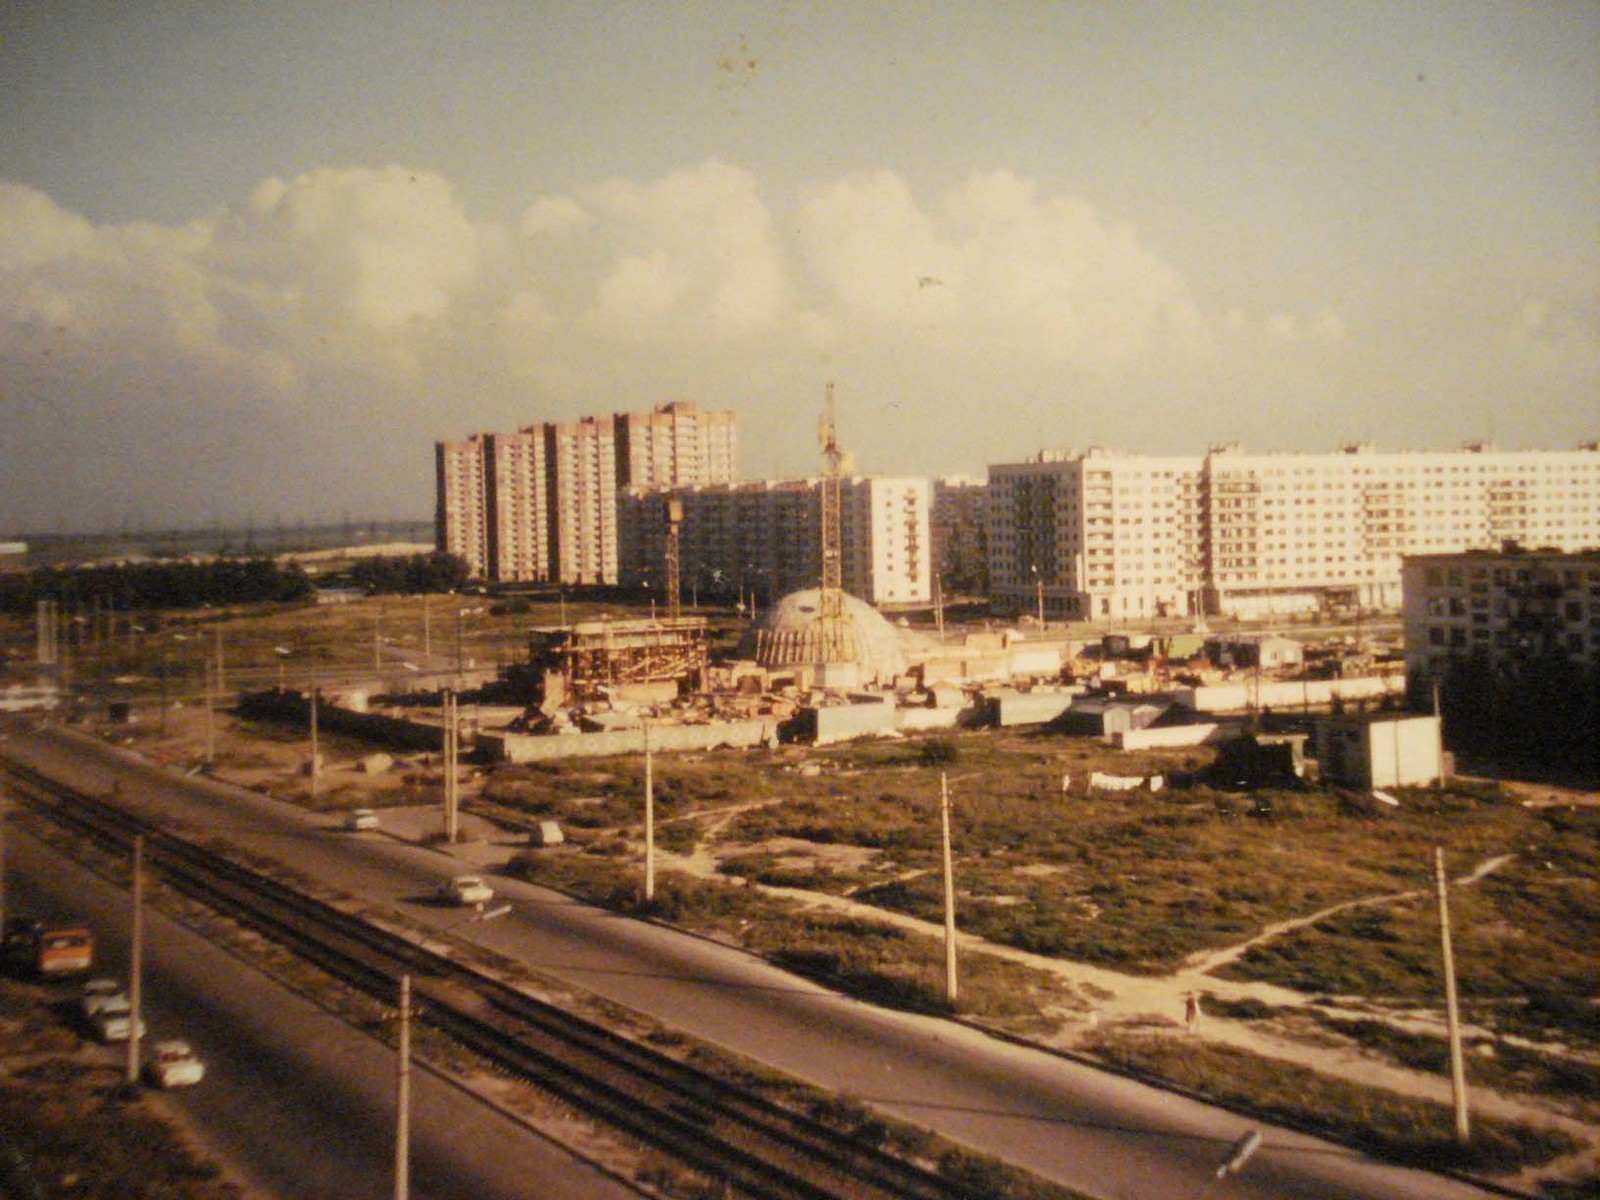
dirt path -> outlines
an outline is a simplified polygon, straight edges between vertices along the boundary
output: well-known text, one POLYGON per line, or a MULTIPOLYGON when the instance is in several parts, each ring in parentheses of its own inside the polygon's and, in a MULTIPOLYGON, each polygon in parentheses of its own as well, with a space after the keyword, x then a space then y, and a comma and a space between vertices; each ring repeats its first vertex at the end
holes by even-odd
MULTIPOLYGON (((1057 1049, 1075 1049, 1089 1030, 1123 1025, 1177 1031, 1184 1029, 1188 994, 1228 1001, 1253 1000, 1276 1009, 1294 1011, 1308 1006, 1311 996, 1267 983, 1218 979, 1210 973, 1234 961, 1251 947, 1355 907, 1395 903, 1424 893, 1413 891, 1363 898, 1273 926, 1245 942, 1197 957, 1179 971, 1166 977, 1134 976, 1092 965, 1041 956, 960 933, 957 944, 964 952, 991 954, 1052 975, 1085 1001, 1085 1009, 1043 1042, 1057 1049)), ((1202 1011, 1191 1036, 1300 1065, 1330 1075, 1449 1105, 1453 1101, 1449 1078, 1393 1066, 1323 1037, 1312 1041, 1269 1031, 1243 1022, 1216 1018, 1202 1011)), ((806 910, 825 910, 878 921, 934 938, 943 938, 943 926, 830 894, 792 888, 755 885, 806 910)), ((1512 1119, 1562 1120, 1547 1105, 1477 1089, 1473 1096, 1474 1110, 1512 1119)), ((726 817, 709 828, 691 856, 662 855, 662 866, 702 877, 715 876, 718 859, 711 844, 713 834, 737 814, 725 809, 726 817)), ((1511 855, 1486 860, 1456 882, 1459 886, 1476 882, 1509 862, 1511 855)), ((1373 1014, 1365 1010, 1346 1014, 1370 1019, 1373 1014)), ((1587 1136, 1594 1131, 1563 1120, 1587 1136)), ((1339 1011, 1324 1004, 1321 1010, 1337 1015, 1339 1011)))

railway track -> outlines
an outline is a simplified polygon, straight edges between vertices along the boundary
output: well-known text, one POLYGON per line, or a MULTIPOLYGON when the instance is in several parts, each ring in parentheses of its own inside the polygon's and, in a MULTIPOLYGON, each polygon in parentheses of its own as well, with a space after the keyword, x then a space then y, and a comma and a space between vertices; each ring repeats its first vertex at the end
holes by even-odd
POLYGON ((247 925, 352 986, 392 1004, 401 975, 410 975, 424 1020, 497 1066, 725 1184, 730 1194, 776 1200, 953 1200, 966 1194, 956 1183, 866 1142, 585 1020, 401 935, 301 892, 20 764, 0 760, 0 776, 18 799, 114 852, 128 852, 136 835, 144 834, 146 860, 168 885, 247 925))

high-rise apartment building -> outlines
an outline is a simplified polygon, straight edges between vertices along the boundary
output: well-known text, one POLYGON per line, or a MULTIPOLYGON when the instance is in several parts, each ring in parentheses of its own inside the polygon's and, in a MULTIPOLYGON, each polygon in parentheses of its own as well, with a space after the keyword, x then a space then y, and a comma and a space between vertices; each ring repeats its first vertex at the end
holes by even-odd
POLYGON ((614 416, 618 488, 654 489, 733 481, 737 475, 738 444, 736 415, 731 411, 701 412, 693 403, 680 401, 662 405, 647 413, 619 413, 614 416))
POLYGON ((438 551, 458 556, 466 562, 470 575, 485 576, 489 559, 488 538, 488 492, 485 479, 486 455, 482 436, 475 436, 465 440, 441 441, 435 445, 436 489, 435 543, 438 551))
MULTIPOLYGON (((622 497, 623 582, 634 586, 663 587, 668 499, 680 502, 679 553, 681 587, 700 595, 749 595, 764 604, 790 592, 819 586, 821 574, 821 484, 808 479, 680 489, 654 493, 634 490, 622 497)), ((860 476, 841 480, 841 570, 843 590, 873 605, 925 604, 931 599, 930 488, 927 479, 860 476)))
POLYGON ((1128 618, 1219 612, 1243 615, 1315 610, 1326 605, 1399 608, 1402 555, 1498 548, 1506 542, 1571 551, 1600 545, 1600 446, 1591 443, 1572 451, 1501 451, 1479 444, 1460 451, 1380 453, 1361 445, 1328 454, 1246 454, 1228 445, 1194 457, 1151 457, 1104 452, 1041 454, 1032 462, 989 467, 988 530, 991 597, 1017 611, 1030 611, 1041 598, 1047 615, 1070 618, 1128 618))
POLYGON ((490 433, 436 444, 436 541, 439 549, 463 557, 473 576, 495 582, 557 582, 575 584, 615 584, 619 577, 617 501, 619 490, 634 486, 663 487, 733 482, 737 458, 736 416, 731 412, 702 412, 690 402, 676 402, 649 412, 585 417, 573 422, 534 424, 511 433, 490 433))

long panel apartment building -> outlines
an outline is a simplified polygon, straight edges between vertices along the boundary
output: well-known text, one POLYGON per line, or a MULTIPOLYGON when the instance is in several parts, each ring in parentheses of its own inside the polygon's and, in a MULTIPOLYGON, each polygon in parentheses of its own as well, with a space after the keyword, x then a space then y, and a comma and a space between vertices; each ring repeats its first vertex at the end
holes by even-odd
MULTIPOLYGON (((696 595, 749 596, 762 605, 790 592, 818 586, 821 573, 821 484, 816 478, 678 489, 667 492, 631 491, 622 500, 623 583, 660 591, 665 583, 668 504, 676 501, 682 516, 677 529, 680 581, 686 604, 696 595)), ((856 476, 840 481, 841 581, 845 591, 872 604, 891 606, 928 603, 931 598, 930 485, 925 477, 856 476)))
POLYGON ((1344 607, 1399 609, 1403 556, 1499 548, 1508 543, 1570 552, 1600 546, 1600 445, 1589 443, 1571 451, 1503 451, 1477 444, 1455 452, 1377 452, 1363 445, 1328 454, 1246 454, 1234 446, 1219 446, 1200 456, 1139 456, 1103 451, 1042 453, 1030 462, 990 466, 986 512, 991 597, 998 605, 1028 613, 1040 602, 1049 618, 1125 619, 1222 613, 1249 616, 1344 607))
POLYGON ((531 425, 512 432, 479 434, 463 440, 436 442, 436 544, 440 550, 463 557, 472 576, 493 582, 615 584, 620 580, 617 496, 631 486, 670 487, 734 482, 738 451, 736 415, 731 411, 703 412, 690 402, 674 402, 645 413, 624 413, 531 425))

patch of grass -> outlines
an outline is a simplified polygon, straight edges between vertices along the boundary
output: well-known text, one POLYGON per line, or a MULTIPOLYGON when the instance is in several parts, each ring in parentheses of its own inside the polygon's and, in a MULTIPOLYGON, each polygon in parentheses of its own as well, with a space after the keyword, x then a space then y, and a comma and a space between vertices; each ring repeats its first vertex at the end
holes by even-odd
POLYGON ((120 1073, 100 1071, 97 1086, 87 1086, 81 1079, 69 1087, 0 1084, 0 1123, 7 1143, 16 1150, 48 1195, 81 1200, 234 1200, 240 1192, 220 1179, 216 1165, 197 1159, 172 1129, 140 1103, 124 1104, 109 1100, 120 1073))
POLYGON ((1091 1035, 1086 1048, 1119 1067, 1207 1095, 1225 1105, 1272 1122, 1299 1127, 1387 1159, 1429 1169, 1455 1169, 1500 1172, 1541 1165, 1579 1148, 1575 1138, 1553 1127, 1476 1116, 1470 1141, 1464 1147, 1454 1141, 1454 1111, 1445 1105, 1345 1082, 1296 1065, 1225 1046, 1179 1037, 1136 1037, 1105 1030, 1091 1035))

